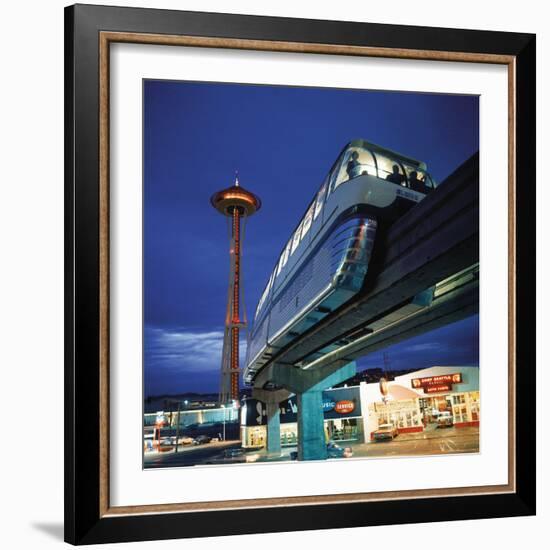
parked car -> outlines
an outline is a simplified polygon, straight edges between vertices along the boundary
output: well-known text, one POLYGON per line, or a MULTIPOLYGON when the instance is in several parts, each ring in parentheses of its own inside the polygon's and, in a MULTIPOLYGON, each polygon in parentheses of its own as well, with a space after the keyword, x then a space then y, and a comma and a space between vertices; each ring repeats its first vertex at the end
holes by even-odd
POLYGON ((378 429, 374 431, 373 436, 374 441, 390 441, 394 439, 398 434, 398 430, 396 426, 392 424, 380 424, 378 429))
POLYGON ((210 443, 212 438, 209 436, 202 434, 204 435, 199 435, 193 440, 193 444, 196 445, 200 445, 210 443))
POLYGON ((165 438, 160 441, 160 445, 157 448, 159 452, 166 452, 170 451, 174 448, 173 443, 170 438, 165 438))
POLYGON ((341 447, 332 441, 327 444, 327 452, 328 458, 348 458, 352 456, 353 452, 351 447, 341 447))
POLYGON ((194 440, 192 437, 185 436, 178 438, 178 444, 181 445, 189 445, 193 444, 194 440))
POLYGON ((450 411, 446 411, 439 414, 437 421, 438 428, 451 427, 453 426, 453 417, 450 411))
POLYGON ((223 457, 229 459, 231 459, 241 457, 245 454, 244 449, 240 448, 235 448, 231 449, 226 449, 223 453, 223 457))
MULTIPOLYGON (((346 447, 344 448, 331 441, 332 442, 327 443, 327 458, 348 458, 352 456, 353 452, 351 447, 346 447)), ((298 451, 290 451, 290 460, 298 460, 298 451)))

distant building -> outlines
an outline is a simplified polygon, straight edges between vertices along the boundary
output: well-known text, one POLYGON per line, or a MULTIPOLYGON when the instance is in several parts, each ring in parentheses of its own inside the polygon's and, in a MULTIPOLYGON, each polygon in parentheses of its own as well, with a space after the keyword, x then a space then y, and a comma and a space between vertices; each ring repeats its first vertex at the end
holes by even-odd
POLYGON ((165 420, 165 426, 168 428, 175 428, 178 423, 178 415, 180 429, 184 430, 185 428, 196 427, 203 425, 223 423, 237 422, 239 417, 237 408, 227 407, 219 407, 213 408, 193 408, 189 410, 180 410, 179 416, 177 410, 168 411, 164 410, 153 413, 144 413, 144 427, 155 426, 158 416, 163 416, 165 420))

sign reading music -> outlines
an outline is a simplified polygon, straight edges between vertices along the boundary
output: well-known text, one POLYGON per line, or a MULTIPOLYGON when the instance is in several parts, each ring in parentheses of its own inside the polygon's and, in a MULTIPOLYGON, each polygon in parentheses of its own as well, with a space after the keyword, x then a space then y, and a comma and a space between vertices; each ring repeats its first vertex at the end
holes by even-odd
POLYGON ((452 389, 452 385, 462 383, 462 373, 452 373, 429 377, 419 378, 415 378, 410 381, 413 389, 421 389, 427 393, 431 393, 445 391, 449 391, 452 389))

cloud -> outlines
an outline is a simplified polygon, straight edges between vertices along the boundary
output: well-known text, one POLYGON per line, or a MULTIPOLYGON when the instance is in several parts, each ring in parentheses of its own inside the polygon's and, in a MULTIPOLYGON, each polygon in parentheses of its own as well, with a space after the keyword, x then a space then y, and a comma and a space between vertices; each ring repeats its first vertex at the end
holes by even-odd
MULTIPOLYGON (((220 330, 203 331, 180 328, 170 328, 146 327, 144 335, 145 369, 149 375, 157 375, 182 373, 188 375, 218 371, 221 364, 224 332, 220 330)), ((242 338, 240 346, 241 358, 244 358, 246 344, 242 338)))

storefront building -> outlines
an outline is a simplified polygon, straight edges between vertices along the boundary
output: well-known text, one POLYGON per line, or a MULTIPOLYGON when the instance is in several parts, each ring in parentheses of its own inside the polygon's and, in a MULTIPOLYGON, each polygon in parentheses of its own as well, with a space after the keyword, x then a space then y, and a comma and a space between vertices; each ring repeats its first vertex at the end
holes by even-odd
MULTIPOLYGON (((457 428, 479 426, 480 416, 479 368, 464 366, 435 366, 396 377, 382 388, 380 383, 361 383, 357 386, 330 389, 323 392, 323 402, 325 433, 327 441, 355 443, 368 443, 374 439, 374 433, 380 426, 390 424, 397 428, 398 433, 413 433, 435 428, 441 414, 452 415, 452 425, 457 428)), ((243 447, 263 447, 266 443, 266 405, 254 399, 248 399, 241 408, 241 438, 243 447)), ((297 442, 297 399, 293 396, 280 404, 280 430, 282 446, 295 446, 297 442)))
POLYGON ((437 425, 438 420, 442 414, 452 415, 452 425, 457 428, 472 426, 479 426, 480 416, 479 368, 463 366, 435 366, 396 377, 387 384, 387 396, 382 395, 379 384, 367 384, 368 419, 365 424, 372 440, 374 431, 382 424, 392 424, 397 428, 399 433, 420 432, 437 425))
MULTIPOLYGON (((330 389, 323 392, 323 403, 325 434, 327 441, 354 442, 364 442, 364 436, 361 396, 361 389, 359 385, 354 387, 330 389)), ((267 418, 266 405, 254 399, 248 399, 241 408, 241 438, 243 447, 265 447, 267 434, 266 428, 267 418)), ((296 397, 293 396, 280 404, 280 424, 281 446, 295 446, 297 442, 297 410, 296 397)))

